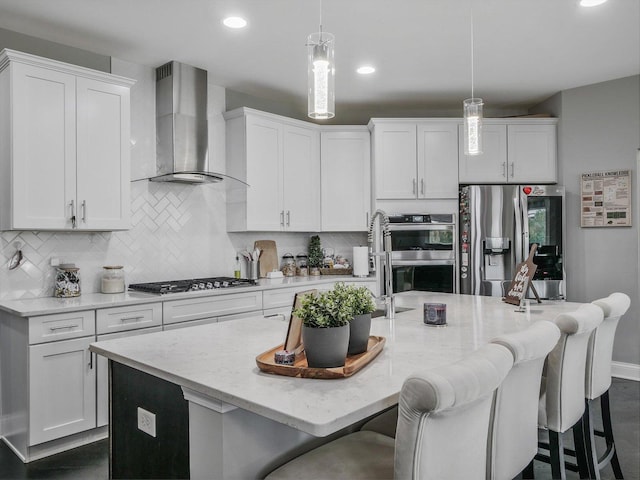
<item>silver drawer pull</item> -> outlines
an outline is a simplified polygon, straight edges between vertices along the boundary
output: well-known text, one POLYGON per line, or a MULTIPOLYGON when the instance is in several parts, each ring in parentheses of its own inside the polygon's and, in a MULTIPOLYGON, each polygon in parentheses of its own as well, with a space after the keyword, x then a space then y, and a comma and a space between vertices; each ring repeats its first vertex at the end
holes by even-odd
POLYGON ((49 327, 51 331, 55 331, 59 330, 76 328, 80 325, 77 324, 68 324, 70 325, 66 325, 54 327, 49 327))
POLYGON ((144 319, 144 316, 136 316, 134 317, 127 317, 121 318, 121 322, 126 323, 124 322, 136 321, 144 319))

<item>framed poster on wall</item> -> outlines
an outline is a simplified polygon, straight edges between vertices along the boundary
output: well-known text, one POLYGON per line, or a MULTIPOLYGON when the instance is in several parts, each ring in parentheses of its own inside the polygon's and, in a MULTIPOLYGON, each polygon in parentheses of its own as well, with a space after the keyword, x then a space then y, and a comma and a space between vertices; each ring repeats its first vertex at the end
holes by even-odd
POLYGON ((581 174, 581 227, 615 227, 632 225, 631 208, 631 170, 609 171, 585 173, 581 174))

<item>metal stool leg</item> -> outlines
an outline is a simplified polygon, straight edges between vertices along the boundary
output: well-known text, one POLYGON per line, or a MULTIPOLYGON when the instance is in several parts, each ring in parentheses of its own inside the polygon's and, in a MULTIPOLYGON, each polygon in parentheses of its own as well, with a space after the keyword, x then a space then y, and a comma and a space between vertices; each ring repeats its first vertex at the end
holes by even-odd
POLYGON ((575 452, 576 461, 580 478, 594 478, 599 480, 599 476, 596 468, 596 477, 592 476, 591 465, 592 462, 589 459, 589 452, 586 448, 587 440, 586 441, 587 434, 584 428, 583 419, 580 419, 572 428, 574 440, 575 452))
POLYGON ((598 458, 595 440, 594 425, 592 416, 593 414, 592 401, 585 398, 585 410, 582 419, 582 426, 584 434, 585 448, 587 459, 590 478, 599 480, 600 478, 598 464, 598 458))
POLYGON ((549 430, 548 433, 549 437, 550 459, 552 474, 552 478, 555 479, 566 480, 566 473, 564 463, 565 462, 564 455, 564 445, 562 435, 563 434, 549 430))

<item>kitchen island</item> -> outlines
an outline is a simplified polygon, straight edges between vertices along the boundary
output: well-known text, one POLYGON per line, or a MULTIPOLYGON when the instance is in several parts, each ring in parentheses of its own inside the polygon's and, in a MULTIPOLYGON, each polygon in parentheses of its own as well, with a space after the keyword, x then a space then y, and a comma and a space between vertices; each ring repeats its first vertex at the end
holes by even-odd
MULTIPOLYGON (((386 337, 385 349, 373 362, 352 377, 336 380, 303 379, 266 374, 258 371, 255 356, 283 343, 288 323, 274 318, 253 317, 228 323, 199 326, 176 331, 95 343, 90 350, 108 358, 111 365, 111 417, 112 471, 113 477, 140 476, 142 472, 123 469, 115 449, 119 437, 132 435, 132 427, 114 418, 122 398, 131 398, 132 375, 150 376, 149 381, 166 383, 168 396, 177 397, 177 390, 188 404, 188 420, 188 474, 193 478, 259 478, 302 451, 356 428, 366 419, 396 404, 403 380, 418 369, 436 367, 456 361, 500 334, 523 330, 534 321, 551 320, 560 313, 575 310, 580 304, 565 302, 549 302, 528 305, 524 312, 498 298, 423 292, 405 292, 397 296, 398 306, 415 309, 396 314, 395 320, 379 318, 373 320, 371 334, 386 337), (447 327, 430 327, 423 324, 423 302, 445 303, 447 307, 447 327)), ((171 445, 172 438, 158 438, 156 442, 171 445)), ((157 415, 158 433, 163 418, 157 415)))

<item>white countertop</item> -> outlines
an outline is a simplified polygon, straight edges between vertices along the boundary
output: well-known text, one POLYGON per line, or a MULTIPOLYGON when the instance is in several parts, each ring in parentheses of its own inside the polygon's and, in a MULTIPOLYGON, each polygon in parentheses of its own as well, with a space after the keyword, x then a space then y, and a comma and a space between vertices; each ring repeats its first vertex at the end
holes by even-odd
POLYGON ((159 302, 189 298, 268 290, 301 286, 312 286, 340 281, 349 282, 367 282, 374 281, 376 277, 355 277, 348 275, 322 275, 320 276, 298 277, 287 277, 276 279, 259 279, 256 286, 225 288, 190 292, 174 293, 162 295, 137 292, 128 292, 117 294, 90 293, 71 298, 44 297, 18 300, 6 300, 0 302, 0 310, 19 316, 25 317, 68 312, 159 302))
POLYGON ((501 298, 421 292, 406 292, 397 295, 397 305, 417 309, 397 314, 394 321, 383 318, 373 319, 371 334, 387 337, 384 350, 373 362, 349 378, 336 380, 304 379, 262 373, 256 366, 256 356, 283 343, 288 324, 280 319, 256 317, 92 344, 91 350, 113 360, 316 436, 325 436, 363 419, 397 403, 401 385, 407 376, 418 369, 434 367, 456 361, 499 334, 521 330, 537 320, 552 320, 558 313, 575 310, 580 304, 560 301, 545 301, 540 305, 532 303, 528 312, 518 313, 513 305, 501 302, 501 298), (447 327, 430 327, 423 324, 423 302, 446 303, 447 327))

